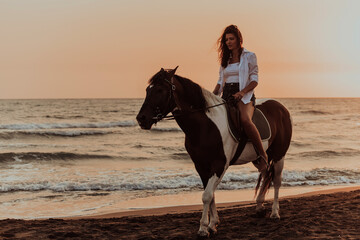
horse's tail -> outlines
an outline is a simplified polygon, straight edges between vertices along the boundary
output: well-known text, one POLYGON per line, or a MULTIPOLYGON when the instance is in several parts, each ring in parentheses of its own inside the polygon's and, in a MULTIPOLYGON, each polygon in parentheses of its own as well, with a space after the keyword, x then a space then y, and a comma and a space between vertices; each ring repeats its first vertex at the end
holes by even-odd
POLYGON ((260 187, 260 194, 267 193, 271 186, 274 176, 274 161, 271 161, 270 164, 269 169, 266 171, 265 176, 262 176, 262 173, 260 173, 258 179, 257 184, 255 190, 255 196, 257 196, 257 194, 260 187), (263 179, 263 183, 262 186, 261 184, 261 180, 263 179), (261 187, 261 189, 260 186, 261 185, 261 187))

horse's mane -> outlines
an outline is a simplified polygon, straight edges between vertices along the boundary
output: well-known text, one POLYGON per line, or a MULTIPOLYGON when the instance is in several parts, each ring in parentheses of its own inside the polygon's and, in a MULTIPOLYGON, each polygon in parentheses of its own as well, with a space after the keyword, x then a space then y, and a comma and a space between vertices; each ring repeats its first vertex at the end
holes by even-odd
MULTIPOLYGON (((173 76, 177 79, 182 86, 184 91, 183 94, 184 101, 186 102, 194 108, 192 109, 205 109, 206 105, 206 101, 201 87, 200 86, 189 79, 177 75, 173 76)), ((169 84, 164 81, 166 77, 166 73, 165 71, 161 71, 157 73, 149 80, 149 84, 169 84)))
MULTIPOLYGON (((208 106, 220 103, 223 101, 221 98, 213 94, 209 91, 203 88, 199 85, 189 79, 182 77, 178 75, 173 76, 177 79, 182 86, 184 90, 183 95, 185 101, 195 109, 204 109, 208 106)), ((166 77, 166 73, 160 71, 153 76, 149 81, 149 84, 169 84, 164 81, 166 77)))
POLYGON ((179 81, 183 88, 184 92, 183 93, 184 97, 183 95, 185 101, 192 105, 193 109, 205 109, 206 107, 206 100, 203 94, 202 88, 200 86, 189 79, 176 75, 175 76, 178 81, 179 81))
POLYGON ((208 105, 209 106, 211 106, 222 103, 225 101, 222 98, 203 88, 202 87, 203 94, 205 98, 208 105))

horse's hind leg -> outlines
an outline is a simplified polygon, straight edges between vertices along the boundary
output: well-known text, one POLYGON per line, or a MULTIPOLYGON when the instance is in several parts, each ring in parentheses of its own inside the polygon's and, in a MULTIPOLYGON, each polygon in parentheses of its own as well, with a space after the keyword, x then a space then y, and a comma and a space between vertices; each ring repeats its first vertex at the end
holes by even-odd
MULTIPOLYGON (((256 200, 257 205, 256 206, 256 214, 260 216, 265 216, 265 208, 263 204, 265 200, 265 194, 267 193, 260 190, 260 192, 257 197, 256 200)), ((262 173, 262 178, 264 178, 264 176, 262 173)))
POLYGON ((284 156, 283 158, 275 163, 274 164, 274 177, 273 181, 274 185, 274 201, 272 207, 272 212, 270 216, 270 218, 275 218, 280 219, 279 210, 279 200, 278 202, 279 194, 279 189, 281 185, 282 177, 282 172, 284 164, 284 156))
POLYGON ((261 174, 260 172, 260 178, 261 176, 260 183, 260 190, 257 196, 256 201, 257 205, 256 206, 256 214, 260 217, 264 217, 265 215, 265 208, 263 204, 265 200, 266 191, 262 191, 262 185, 264 185, 265 178, 266 172, 262 172, 261 174))

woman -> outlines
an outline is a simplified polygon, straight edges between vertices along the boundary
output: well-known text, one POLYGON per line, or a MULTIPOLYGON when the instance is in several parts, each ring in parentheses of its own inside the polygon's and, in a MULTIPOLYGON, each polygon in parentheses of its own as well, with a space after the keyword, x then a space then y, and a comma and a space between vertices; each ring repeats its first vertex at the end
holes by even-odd
POLYGON ((238 101, 237 106, 241 114, 240 115, 241 123, 248 137, 249 137, 262 159, 256 166, 260 172, 266 170, 268 157, 262 145, 260 135, 256 127, 252 121, 252 118, 254 111, 255 102, 254 89, 258 84, 258 68, 256 55, 242 47, 243 39, 239 30, 236 25, 227 26, 218 41, 218 45, 219 59, 221 63, 219 74, 219 79, 213 93, 217 95, 223 92, 222 96, 226 101, 232 96, 238 101))

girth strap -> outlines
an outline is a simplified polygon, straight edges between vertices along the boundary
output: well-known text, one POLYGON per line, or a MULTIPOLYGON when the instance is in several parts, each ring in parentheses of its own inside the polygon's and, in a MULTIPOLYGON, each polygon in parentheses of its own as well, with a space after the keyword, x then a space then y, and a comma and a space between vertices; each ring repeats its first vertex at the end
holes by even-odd
POLYGON ((231 161, 230 160, 230 165, 233 165, 237 160, 240 156, 244 149, 247 143, 248 139, 248 138, 244 133, 244 131, 243 131, 240 138, 239 139, 239 143, 235 153, 231 161))

